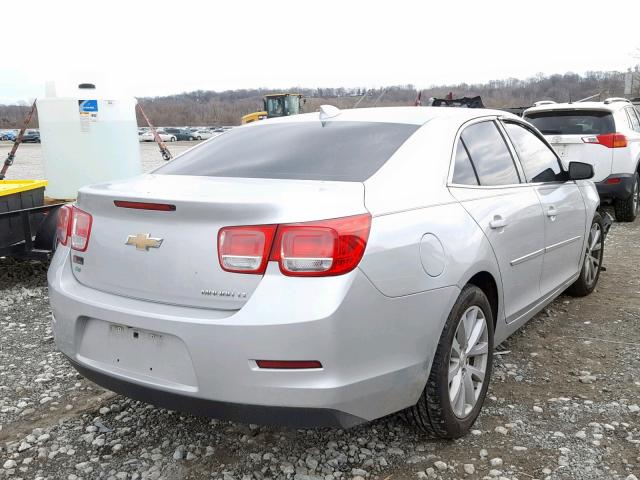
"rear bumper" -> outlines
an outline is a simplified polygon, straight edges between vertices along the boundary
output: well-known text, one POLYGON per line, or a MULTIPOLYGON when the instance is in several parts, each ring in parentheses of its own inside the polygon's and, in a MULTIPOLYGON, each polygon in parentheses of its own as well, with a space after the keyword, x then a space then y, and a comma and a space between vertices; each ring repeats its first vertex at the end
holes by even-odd
POLYGON ((595 183, 596 187, 601 199, 614 200, 622 199, 623 200, 629 198, 633 191, 633 186, 635 174, 614 174, 599 182, 595 183), (613 178, 618 178, 621 180, 617 183, 606 183, 613 178))
POLYGON ((348 428, 366 422, 365 419, 336 410, 319 408, 286 407, 242 404, 218 401, 188 396, 159 390, 120 379, 102 371, 92 369, 82 365, 69 358, 70 362, 75 369, 86 378, 107 389, 133 399, 149 403, 159 407, 207 417, 220 418, 233 421, 266 425, 283 425, 297 428, 302 427, 337 427, 348 428))
POLYGON ((414 404, 423 390, 444 322, 460 290, 453 286, 397 298, 383 296, 358 268, 347 275, 317 279, 291 279, 280 274, 277 265, 270 266, 259 286, 241 310, 230 311, 174 306, 128 298, 95 290, 79 283, 72 273, 68 247, 60 247, 52 260, 48 277, 54 336, 58 348, 82 374, 109 389, 159 406, 211 417, 254 423, 300 426, 350 426, 395 412, 414 404), (257 359, 282 360, 319 360, 324 368, 301 370, 274 370, 257 368, 257 359))

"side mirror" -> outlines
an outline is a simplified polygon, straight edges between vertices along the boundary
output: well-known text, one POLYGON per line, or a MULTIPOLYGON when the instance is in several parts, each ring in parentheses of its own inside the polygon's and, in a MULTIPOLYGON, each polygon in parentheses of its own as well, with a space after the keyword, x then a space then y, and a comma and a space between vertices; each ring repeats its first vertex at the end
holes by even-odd
POLYGON ((573 161, 569 163, 569 169, 568 171, 570 180, 582 180, 591 179, 594 175, 593 165, 586 163, 573 161))

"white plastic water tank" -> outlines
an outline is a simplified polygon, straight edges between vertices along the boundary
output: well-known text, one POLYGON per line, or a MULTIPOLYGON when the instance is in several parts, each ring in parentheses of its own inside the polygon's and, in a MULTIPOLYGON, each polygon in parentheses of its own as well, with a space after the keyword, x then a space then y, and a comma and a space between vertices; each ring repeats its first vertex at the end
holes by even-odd
POLYGON ((91 84, 80 84, 77 89, 67 96, 56 96, 54 87, 50 83, 46 89, 46 97, 37 101, 37 106, 44 168, 48 185, 45 192, 48 197, 59 199, 69 199, 76 198, 78 189, 85 185, 124 178, 139 174, 141 170, 140 152, 135 111, 137 100, 133 98, 114 98, 98 90, 91 84))

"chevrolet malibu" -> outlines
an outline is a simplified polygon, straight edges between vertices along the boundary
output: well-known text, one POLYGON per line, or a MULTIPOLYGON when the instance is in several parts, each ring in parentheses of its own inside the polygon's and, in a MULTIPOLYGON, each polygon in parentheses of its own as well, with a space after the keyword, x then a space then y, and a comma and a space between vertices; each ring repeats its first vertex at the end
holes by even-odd
POLYGON ((245 422, 307 426, 336 425, 347 427, 403 410, 409 420, 432 436, 452 438, 466 434, 480 412, 490 381, 493 349, 563 291, 580 296, 589 294, 597 283, 603 258, 604 233, 591 166, 573 161, 565 170, 554 151, 534 127, 505 112, 481 109, 414 107, 343 110, 324 105, 319 112, 258 122, 228 131, 191 149, 148 175, 81 188, 75 205, 63 208, 58 218, 58 247, 48 273, 56 345, 82 375, 109 389, 165 408, 245 422))

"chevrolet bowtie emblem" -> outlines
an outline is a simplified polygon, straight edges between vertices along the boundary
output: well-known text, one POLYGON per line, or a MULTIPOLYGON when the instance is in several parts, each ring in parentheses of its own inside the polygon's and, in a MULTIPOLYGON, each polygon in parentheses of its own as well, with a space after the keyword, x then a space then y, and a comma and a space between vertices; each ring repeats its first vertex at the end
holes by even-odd
POLYGON ((126 242, 126 245, 131 245, 135 246, 137 250, 143 250, 147 251, 151 248, 159 248, 163 242, 163 238, 150 238, 150 233, 143 234, 129 235, 126 242))

